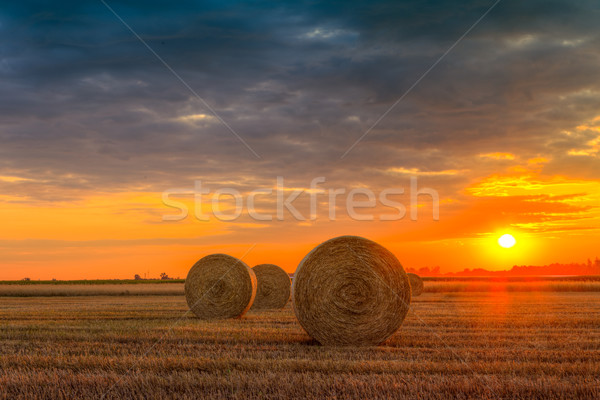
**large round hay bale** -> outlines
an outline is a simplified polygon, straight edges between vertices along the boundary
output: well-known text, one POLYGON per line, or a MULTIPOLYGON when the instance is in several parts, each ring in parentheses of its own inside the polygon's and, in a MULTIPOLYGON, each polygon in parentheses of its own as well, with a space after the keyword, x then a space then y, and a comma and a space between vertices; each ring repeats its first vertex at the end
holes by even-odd
POLYGON ((400 326, 408 312, 411 294, 408 278, 401 264, 391 252, 375 242, 356 236, 342 236, 327 241, 317 246, 302 260, 294 274, 292 296, 293 309, 301 325, 311 337, 324 345, 377 345, 384 341, 394 333, 400 326))
POLYGON ((422 278, 417 275, 418 274, 411 273, 407 273, 409 280, 413 297, 421 295, 423 291, 424 284, 422 278))
POLYGON ((189 272, 185 282, 185 293, 187 304, 195 315, 202 319, 213 319, 241 317, 251 306, 256 293, 257 283, 254 272, 241 260, 225 254, 215 254, 204 257, 196 262, 189 272))
POLYGON ((257 292, 251 310, 280 309, 284 307, 289 301, 291 294, 291 281, 288 273, 278 266, 273 264, 260 264, 252 268, 256 276, 257 282, 257 292))

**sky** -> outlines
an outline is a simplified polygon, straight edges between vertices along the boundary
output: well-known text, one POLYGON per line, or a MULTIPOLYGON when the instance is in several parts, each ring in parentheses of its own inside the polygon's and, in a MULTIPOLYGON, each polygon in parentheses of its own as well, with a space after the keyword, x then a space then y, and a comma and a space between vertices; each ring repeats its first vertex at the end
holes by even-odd
MULTIPOLYGON (((600 5, 595 1, 367 1, 363 2, 87 1, 42 2, 25 0, 4 5, 0 11, 0 172, 0 279, 54 279, 132 278, 134 274, 157 276, 161 272, 183 278, 196 260, 213 252, 238 256, 249 265, 276 263, 291 273, 313 246, 338 235, 358 235, 374 240, 391 250, 405 267, 440 266, 443 272, 468 268, 507 269, 514 265, 540 265, 556 262, 583 262, 600 254, 600 21, 600 5), (218 218, 211 211, 214 192, 239 193, 243 209, 237 218, 218 218), (276 212, 278 178, 284 198, 302 190, 293 204, 304 219, 285 209, 280 219, 276 212), (352 217, 343 204, 351 190, 364 205, 356 214, 373 216, 370 221, 352 217), (401 211, 379 201, 384 191, 407 209, 403 218, 381 218, 401 211), (427 191, 416 197, 417 218, 410 218, 411 179, 427 191), (247 208, 251 192, 259 190, 253 206, 272 220, 252 218, 247 208), (497 238, 511 233, 518 243, 508 250, 497 245, 497 238), (187 217, 176 220, 177 208, 167 204, 175 199, 190 208, 187 217), (332 189, 345 190, 338 199, 335 219, 330 214, 332 189), (191 190, 200 186, 210 191, 200 205, 191 190), (316 198, 314 219, 310 217, 311 193, 316 198), (311 180, 325 178, 311 189, 311 180)), ((233 196, 218 197, 221 215, 237 215, 233 196)))

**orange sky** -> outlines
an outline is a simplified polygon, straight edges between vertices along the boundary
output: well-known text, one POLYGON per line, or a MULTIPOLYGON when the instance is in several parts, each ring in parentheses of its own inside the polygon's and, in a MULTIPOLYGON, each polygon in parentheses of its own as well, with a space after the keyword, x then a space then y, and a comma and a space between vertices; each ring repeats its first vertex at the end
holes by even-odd
MULTIPOLYGON (((89 194, 76 200, 62 202, 21 204, 9 196, 1 196, 0 218, 3 222, 2 239, 2 279, 19 279, 26 276, 35 279, 131 278, 135 274, 150 273, 154 278, 162 271, 174 277, 185 277, 188 269, 199 257, 221 251, 242 258, 251 266, 260 263, 277 263, 291 273, 305 254, 315 245, 334 236, 348 234, 361 235, 379 242, 393 251, 405 266, 418 267, 440 265, 445 272, 467 268, 506 269, 513 265, 541 265, 554 262, 582 262, 594 256, 600 236, 598 228, 600 219, 600 182, 556 176, 542 177, 539 173, 548 160, 541 158, 522 160, 515 154, 481 157, 485 159, 506 158, 511 162, 496 173, 478 178, 453 196, 440 198, 440 221, 433 221, 430 202, 424 196, 417 221, 411 221, 408 216, 399 221, 355 221, 338 211, 339 220, 328 220, 323 196, 315 221, 295 221, 286 210, 284 221, 255 221, 244 216, 233 222, 222 222, 213 217, 208 222, 194 219, 190 196, 172 197, 188 203, 191 211, 186 219, 178 222, 162 221, 163 215, 172 215, 174 210, 162 204, 161 193, 135 192, 89 194), (503 233, 512 233, 518 244, 510 249, 501 248, 495 240, 503 233)), ((295 203, 304 215, 309 215, 300 198, 295 203)), ((18 177, 2 177, 3 182, 18 181, 18 177)), ((390 211, 376 207, 375 215, 390 211)))
MULTIPOLYGON (((407 268, 440 266, 443 273, 477 267, 496 271, 518 265, 582 262, 600 255, 600 28, 596 4, 561 0, 552 3, 500 2, 492 8, 481 3, 438 2, 434 7, 423 3, 367 2, 351 7, 325 2, 282 2, 276 7, 261 3, 241 3, 233 7, 228 2, 114 5, 118 18, 99 2, 10 3, 0 15, 0 30, 7 38, 0 53, 0 279, 55 279, 131 278, 136 274, 158 277, 161 272, 183 278, 196 260, 217 251, 240 257, 249 264, 274 263, 291 272, 313 246, 338 235, 361 235, 391 249, 407 268), (171 188, 192 189, 198 180, 212 194, 222 189, 239 191, 244 205, 239 219, 224 222, 212 215, 210 202, 196 210, 191 194, 168 197, 189 207, 189 217, 180 221, 168 219, 178 211, 163 204, 163 194, 171 188), (315 219, 297 220, 287 210, 281 219, 257 220, 249 216, 248 204, 254 190, 274 190, 256 197, 256 211, 276 216, 277 177, 285 179, 284 198, 302 190, 294 205, 302 215, 309 216, 311 193, 318 201, 315 219), (359 220, 344 210, 344 200, 352 190, 371 190, 375 206, 357 211, 358 217, 373 213, 374 221, 359 220), (439 193, 439 221, 434 216, 435 201, 426 195, 420 196, 417 220, 410 219, 410 184, 414 176, 420 189, 429 188, 439 193), (384 220, 394 209, 380 200, 383 193, 402 188, 404 193, 383 198, 403 204, 409 213, 399 220, 384 220), (329 215, 331 189, 342 189, 334 220, 329 215), (496 239, 507 232, 518 240, 511 249, 500 248, 496 239), (194 218, 194 210, 210 216, 208 222, 194 218), (310 189, 311 181, 319 176, 327 180, 310 189)), ((221 211, 227 215, 236 209, 230 198, 224 197, 221 211)), ((363 193, 356 200, 372 201, 363 193)))

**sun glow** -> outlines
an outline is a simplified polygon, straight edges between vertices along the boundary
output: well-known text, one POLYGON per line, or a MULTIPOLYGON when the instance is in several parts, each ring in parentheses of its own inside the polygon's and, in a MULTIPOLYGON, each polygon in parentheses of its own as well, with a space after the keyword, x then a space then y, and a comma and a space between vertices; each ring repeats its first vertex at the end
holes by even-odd
POLYGON ((513 247, 516 243, 516 239, 511 235, 509 234, 505 234, 498 238, 498 243, 501 247, 505 248, 509 248, 513 247))

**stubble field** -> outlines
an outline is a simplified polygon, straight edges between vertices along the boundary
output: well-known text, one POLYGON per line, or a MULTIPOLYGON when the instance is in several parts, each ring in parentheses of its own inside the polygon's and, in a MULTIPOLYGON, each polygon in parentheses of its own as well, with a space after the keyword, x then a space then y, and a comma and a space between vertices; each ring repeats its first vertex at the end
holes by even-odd
POLYGON ((115 295, 30 297, 0 297, 0 399, 138 398, 143 399, 182 398, 297 398, 320 399, 325 398, 504 399, 600 398, 600 293, 535 291, 443 292, 437 291, 413 299, 410 312, 400 330, 381 346, 368 348, 341 348, 323 347, 312 341, 296 321, 290 305, 280 311, 248 313, 243 319, 203 322, 189 315, 183 295, 115 295))

